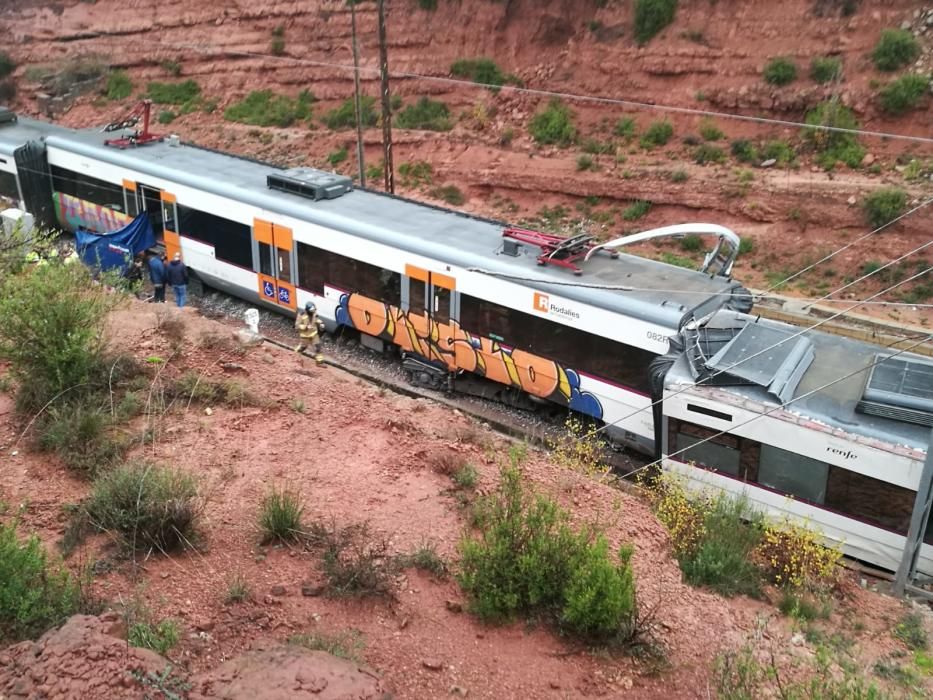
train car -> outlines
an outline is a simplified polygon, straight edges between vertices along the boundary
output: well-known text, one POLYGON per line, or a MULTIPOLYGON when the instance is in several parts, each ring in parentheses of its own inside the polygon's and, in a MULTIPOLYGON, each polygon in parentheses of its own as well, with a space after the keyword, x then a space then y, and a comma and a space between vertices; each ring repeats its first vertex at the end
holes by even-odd
MULTIPOLYGON (((893 350, 816 331, 806 332, 785 324, 722 310, 702 321, 686 325, 681 337, 684 351, 672 357, 664 381, 661 441, 664 468, 685 476, 691 488, 743 495, 771 517, 809 521, 849 556, 888 570, 896 570, 902 555, 933 423, 933 361, 907 352, 891 358, 893 350)), ((919 556, 918 571, 933 576, 933 520, 929 523, 919 556)))
MULTIPOLYGON (((415 378, 507 401, 523 399, 558 403, 612 425, 612 438, 648 453, 655 449, 651 411, 627 415, 649 406, 648 364, 668 349, 668 339, 688 320, 727 305, 748 306, 748 292, 728 276, 731 260, 716 276, 614 251, 596 251, 582 266, 542 264, 542 252, 519 237, 503 237, 504 224, 352 187, 350 179, 306 168, 287 170, 167 139, 136 147, 116 148, 105 145, 106 133, 70 130, 23 118, 0 127, 0 152, 22 152, 23 169, 39 193, 25 199, 37 209, 47 197, 61 226, 113 231, 144 210, 170 255, 180 250, 186 263, 207 285, 287 314, 313 300, 330 327, 353 327, 369 346, 397 345, 406 357, 406 366, 415 378)), ((556 252, 544 262, 560 260, 556 252)))

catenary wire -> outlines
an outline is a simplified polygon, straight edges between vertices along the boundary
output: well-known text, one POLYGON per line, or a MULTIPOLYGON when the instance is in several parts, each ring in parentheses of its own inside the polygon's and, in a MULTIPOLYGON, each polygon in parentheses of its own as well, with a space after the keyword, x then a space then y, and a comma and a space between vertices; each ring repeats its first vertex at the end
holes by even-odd
MULTIPOLYGON (((592 102, 640 109, 718 118, 772 125, 883 138, 933 144, 933 138, 862 129, 856 129, 823 125, 811 125, 806 123, 693 108, 654 104, 617 98, 612 98, 509 85, 498 85, 442 76, 431 76, 408 71, 394 71, 389 74, 390 78, 406 78, 471 88, 490 89, 546 97, 554 97, 583 102, 592 102)), ((365 66, 356 67, 348 64, 286 56, 274 56, 270 54, 221 47, 215 44, 193 44, 170 42, 159 42, 157 46, 191 50, 206 54, 213 52, 230 55, 281 61, 354 72, 380 74, 380 68, 365 66)))
MULTIPOLYGON (((722 374, 728 372, 745 363, 788 342, 816 329, 821 326, 861 306, 865 302, 856 302, 846 309, 835 313, 763 349, 728 366, 714 372, 701 381, 672 393, 668 398, 682 394, 694 387, 709 381, 722 374)), ((586 434, 577 438, 577 442, 590 438, 603 431, 621 422, 631 418, 662 403, 664 399, 663 395, 662 398, 652 402, 647 405, 611 422, 598 427, 586 434)), ((865 301, 869 301, 898 287, 924 275, 933 270, 933 265, 924 270, 875 294, 865 301)))
POLYGON ((875 366, 909 351, 933 338, 933 333, 924 337, 913 344, 892 353, 874 361, 866 366, 855 370, 847 374, 771 408, 729 428, 720 431, 686 447, 664 456, 625 475, 629 477, 660 464, 665 460, 677 456, 709 441, 733 431, 759 419, 767 416, 796 402, 823 391, 832 386, 871 369, 875 366))
POLYGON ((933 202, 933 198, 929 198, 911 209, 888 222, 853 241, 843 246, 806 267, 769 287, 764 293, 770 292, 784 285, 803 274, 850 248, 920 210, 933 202))

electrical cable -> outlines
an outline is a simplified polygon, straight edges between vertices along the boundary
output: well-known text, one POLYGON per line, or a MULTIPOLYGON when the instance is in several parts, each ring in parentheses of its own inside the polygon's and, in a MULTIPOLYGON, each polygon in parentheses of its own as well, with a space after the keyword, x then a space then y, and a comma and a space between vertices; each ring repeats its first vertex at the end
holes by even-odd
POLYGON ((878 365, 913 349, 933 338, 933 333, 913 344, 884 357, 876 360, 866 366, 853 371, 845 375, 769 409, 742 422, 721 431, 677 451, 666 455, 625 475, 629 477, 660 464, 666 459, 673 458, 698 446, 757 420, 767 416, 796 402, 823 391, 836 384, 859 374, 867 371, 878 365))
MULTIPOLYGON (((397 79, 402 78, 420 80, 470 88, 486 89, 585 102, 589 102, 664 112, 718 118, 787 127, 909 141, 933 145, 933 138, 886 132, 821 125, 814 125, 792 121, 667 105, 652 104, 630 100, 562 92, 553 90, 530 88, 506 84, 498 85, 442 76, 431 76, 407 71, 393 71, 388 77, 397 79)), ((240 56, 337 69, 352 72, 358 71, 354 65, 287 56, 278 56, 257 52, 224 48, 214 44, 195 44, 160 42, 158 45, 176 49, 185 49, 207 54, 212 51, 233 56, 240 56)), ((379 67, 360 66, 359 71, 379 75, 379 67)))
MULTIPOLYGON (((846 309, 829 316, 810 326, 806 327, 771 345, 711 374, 703 380, 695 383, 672 393, 667 398, 679 395, 686 392, 695 387, 708 382, 721 374, 726 373, 751 360, 807 333, 851 311, 876 297, 891 291, 896 288, 928 273, 933 270, 932 266, 921 272, 878 292, 867 300, 855 303, 846 309)), ((662 403, 665 397, 652 402, 647 405, 611 422, 594 429, 585 435, 578 437, 577 442, 590 438, 615 425, 631 418, 662 403)))

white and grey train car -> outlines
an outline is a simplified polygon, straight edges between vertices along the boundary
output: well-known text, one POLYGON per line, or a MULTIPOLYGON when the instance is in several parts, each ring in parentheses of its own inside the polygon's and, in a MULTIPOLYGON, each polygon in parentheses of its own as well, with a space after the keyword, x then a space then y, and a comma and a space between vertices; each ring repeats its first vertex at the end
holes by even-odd
POLYGON ((69 130, 27 119, 0 124, 0 154, 24 148, 20 159, 34 186, 23 192, 27 205, 70 229, 114 230, 144 209, 169 253, 181 251, 188 266, 208 285, 288 314, 312 299, 331 328, 354 327, 370 345, 393 344, 413 359, 416 376, 439 378, 449 386, 499 398, 556 402, 611 424, 614 438, 644 451, 654 450, 653 419, 650 408, 648 364, 668 349, 668 340, 686 321, 731 303, 748 304, 747 292, 733 280, 629 255, 597 255, 587 262, 581 278, 557 267, 537 265, 537 248, 503 245, 503 224, 352 187, 348 179, 304 168, 290 171, 181 143, 174 139, 122 151, 103 144, 105 133, 69 130), (573 284, 628 287, 631 291, 590 288, 573 284), (42 150, 48 169, 42 173, 42 150))
MULTIPOLYGON (((933 360, 910 353, 898 354, 867 343, 818 332, 805 332, 785 324, 720 310, 701 322, 687 325, 682 335, 684 350, 668 369, 664 382, 662 448, 664 468, 685 475, 692 487, 743 495, 773 518, 807 520, 849 556, 894 571, 901 560, 933 423, 933 360)), ((917 571, 933 577, 933 519, 921 547, 917 571)))

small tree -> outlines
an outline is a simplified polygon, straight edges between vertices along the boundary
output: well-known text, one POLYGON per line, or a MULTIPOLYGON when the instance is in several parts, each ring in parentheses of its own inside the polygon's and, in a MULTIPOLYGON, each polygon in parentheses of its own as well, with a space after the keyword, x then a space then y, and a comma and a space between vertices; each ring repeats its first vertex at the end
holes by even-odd
POLYGON ((872 56, 875 66, 880 70, 888 72, 894 71, 916 60, 920 53, 920 46, 918 42, 909 31, 898 29, 884 29, 878 43, 873 51, 872 56))
POLYGON ((0 357, 11 362, 11 372, 19 387, 17 405, 20 410, 34 410, 43 407, 49 401, 67 392, 69 399, 86 391, 102 373, 106 343, 105 327, 106 316, 122 298, 102 285, 93 284, 89 270, 83 266, 57 263, 42 265, 5 280, 0 289, 0 357))
POLYGON ((810 67, 810 75, 811 79, 818 83, 827 83, 840 77, 842 70, 842 64, 841 59, 834 57, 816 57, 812 59, 810 67))

